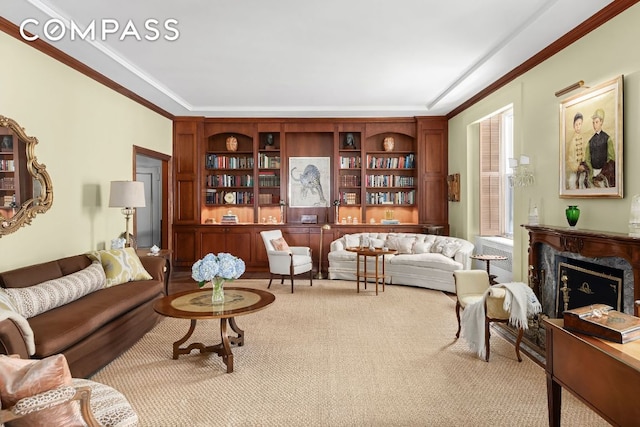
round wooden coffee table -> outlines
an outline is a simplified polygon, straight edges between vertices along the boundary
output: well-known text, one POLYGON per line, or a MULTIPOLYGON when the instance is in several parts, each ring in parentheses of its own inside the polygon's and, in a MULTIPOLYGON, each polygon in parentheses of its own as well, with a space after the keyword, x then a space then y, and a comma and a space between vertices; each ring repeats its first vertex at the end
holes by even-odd
POLYGON ((185 291, 164 297, 154 302, 154 310, 164 316, 191 320, 190 328, 184 337, 173 343, 173 359, 178 359, 180 354, 189 354, 193 349, 197 349, 201 352, 213 352, 219 355, 227 367, 227 373, 233 372, 233 356, 230 345, 244 346, 244 331, 237 326, 235 317, 252 313, 261 310, 274 302, 275 297, 272 293, 258 289, 235 287, 224 288, 225 300, 223 304, 213 305, 211 301, 212 289, 204 289, 185 291), (198 319, 220 319, 220 331, 221 341, 218 345, 207 346, 201 343, 192 343, 185 347, 181 347, 193 334, 198 319), (227 322, 236 335, 229 337, 227 330, 227 322))

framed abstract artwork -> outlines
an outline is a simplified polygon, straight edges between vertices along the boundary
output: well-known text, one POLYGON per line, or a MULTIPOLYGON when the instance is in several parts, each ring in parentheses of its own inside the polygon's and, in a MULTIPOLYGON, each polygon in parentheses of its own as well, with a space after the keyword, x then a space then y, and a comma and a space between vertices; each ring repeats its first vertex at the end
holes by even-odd
POLYGON ((565 100, 560 103, 560 164, 559 195, 563 198, 577 198, 598 197, 623 198, 623 75, 606 82, 565 100))
POLYGON ((289 186, 289 206, 293 208, 300 207, 328 207, 330 203, 331 176, 330 161, 330 157, 289 157, 289 173, 288 178, 289 186))

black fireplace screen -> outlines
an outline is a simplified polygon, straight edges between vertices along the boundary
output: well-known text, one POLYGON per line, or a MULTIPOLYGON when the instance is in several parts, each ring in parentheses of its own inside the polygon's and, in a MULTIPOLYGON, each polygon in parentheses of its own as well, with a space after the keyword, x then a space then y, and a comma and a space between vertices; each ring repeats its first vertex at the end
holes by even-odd
POLYGON ((587 262, 570 259, 558 262, 556 309, 557 317, 561 317, 564 310, 586 306, 599 303, 609 305, 620 312, 623 299, 623 271, 618 269, 587 262), (563 276, 566 276, 568 303, 566 309, 563 289, 564 285, 563 276))

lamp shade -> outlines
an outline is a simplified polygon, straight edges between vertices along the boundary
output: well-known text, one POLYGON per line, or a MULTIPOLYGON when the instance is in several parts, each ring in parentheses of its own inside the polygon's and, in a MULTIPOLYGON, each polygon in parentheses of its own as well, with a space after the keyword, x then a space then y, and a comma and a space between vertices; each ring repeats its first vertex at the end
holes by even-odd
POLYGON ((144 183, 137 181, 111 181, 109 207, 133 208, 138 207, 145 207, 144 183))

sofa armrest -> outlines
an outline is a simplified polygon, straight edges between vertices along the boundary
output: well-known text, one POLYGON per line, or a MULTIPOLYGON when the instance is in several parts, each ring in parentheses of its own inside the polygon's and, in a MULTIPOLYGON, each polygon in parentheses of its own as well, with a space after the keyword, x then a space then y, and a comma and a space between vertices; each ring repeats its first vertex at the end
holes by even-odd
POLYGON ((462 242, 462 245, 459 249, 454 256, 454 260, 461 263, 463 265, 463 269, 467 270, 471 269, 471 258, 470 258, 473 253, 475 246, 474 244, 468 241, 463 239, 458 239, 462 242))
POLYGON ((300 255, 311 256, 311 250, 309 247, 291 246, 290 249, 292 254, 296 255, 300 255))
POLYGON ((18 325, 12 319, 5 319, 0 322, 0 354, 18 354, 20 358, 27 359, 29 358, 28 348, 20 329, 18 325))
POLYGON ((167 261, 165 258, 157 256, 140 256, 141 263, 142 263, 145 269, 152 277, 155 280, 163 282, 165 281, 165 272, 167 265, 167 261))

